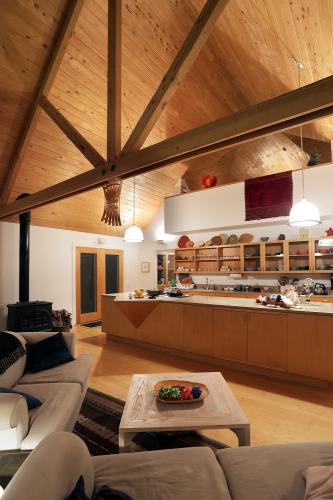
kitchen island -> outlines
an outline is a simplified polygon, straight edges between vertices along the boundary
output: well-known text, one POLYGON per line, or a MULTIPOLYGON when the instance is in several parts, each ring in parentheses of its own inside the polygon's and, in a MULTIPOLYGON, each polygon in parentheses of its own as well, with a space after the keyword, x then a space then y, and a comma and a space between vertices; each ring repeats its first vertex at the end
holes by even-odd
POLYGON ((254 298, 222 297, 197 295, 184 298, 159 297, 155 299, 130 299, 126 293, 102 295, 102 331, 121 341, 132 343, 176 355, 212 363, 221 367, 226 366, 282 378, 288 378, 302 382, 315 384, 320 381, 333 381, 333 303, 309 303, 304 305, 302 309, 271 309, 256 303, 254 298))

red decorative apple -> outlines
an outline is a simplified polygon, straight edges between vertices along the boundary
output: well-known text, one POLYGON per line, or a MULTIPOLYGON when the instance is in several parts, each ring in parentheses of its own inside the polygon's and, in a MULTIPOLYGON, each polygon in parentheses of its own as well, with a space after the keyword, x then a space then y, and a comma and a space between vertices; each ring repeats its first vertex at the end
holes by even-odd
POLYGON ((217 183, 217 177, 213 175, 206 175, 208 176, 203 176, 201 179, 201 185, 206 188, 214 187, 217 183))

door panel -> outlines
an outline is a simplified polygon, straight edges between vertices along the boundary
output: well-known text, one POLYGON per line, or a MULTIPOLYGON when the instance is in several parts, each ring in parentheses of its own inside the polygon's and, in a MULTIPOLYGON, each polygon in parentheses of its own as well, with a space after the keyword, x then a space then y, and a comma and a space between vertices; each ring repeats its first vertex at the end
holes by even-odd
POLYGON ((119 256, 112 254, 106 254, 105 257, 105 293, 109 294, 118 292, 119 288, 119 256))
POLYGON ((123 291, 123 252, 119 250, 88 248, 77 247, 76 252, 76 301, 77 323, 93 321, 99 321, 101 318, 101 295, 104 293, 115 293, 123 291))
POLYGON ((92 313, 97 311, 97 253, 81 253, 80 264, 80 272, 81 284, 80 288, 81 298, 81 313, 92 313))

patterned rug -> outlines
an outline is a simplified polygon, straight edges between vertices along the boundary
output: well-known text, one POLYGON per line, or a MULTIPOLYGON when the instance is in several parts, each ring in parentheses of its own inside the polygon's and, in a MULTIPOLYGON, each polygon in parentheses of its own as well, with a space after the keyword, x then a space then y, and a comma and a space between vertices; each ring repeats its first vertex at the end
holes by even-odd
MULTIPOLYGON (((118 443, 118 430, 124 406, 124 401, 89 388, 84 401, 77 421, 74 429, 74 433, 81 437, 85 442, 89 449, 91 455, 116 454, 119 452, 118 443)), ((134 439, 129 451, 138 451, 155 450, 199 446, 208 446, 214 451, 227 447, 225 444, 208 438, 195 431, 187 432, 149 432, 137 434, 134 439)))

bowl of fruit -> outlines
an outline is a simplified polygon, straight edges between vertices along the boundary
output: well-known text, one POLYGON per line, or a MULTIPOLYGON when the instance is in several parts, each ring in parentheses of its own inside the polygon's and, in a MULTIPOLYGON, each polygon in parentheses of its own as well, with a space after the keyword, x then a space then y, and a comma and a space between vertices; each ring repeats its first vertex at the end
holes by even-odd
POLYGON ((181 380, 162 380, 155 385, 155 392, 157 400, 162 403, 175 403, 177 404, 192 403, 201 401, 207 397, 209 393, 209 391, 205 384, 181 380))

